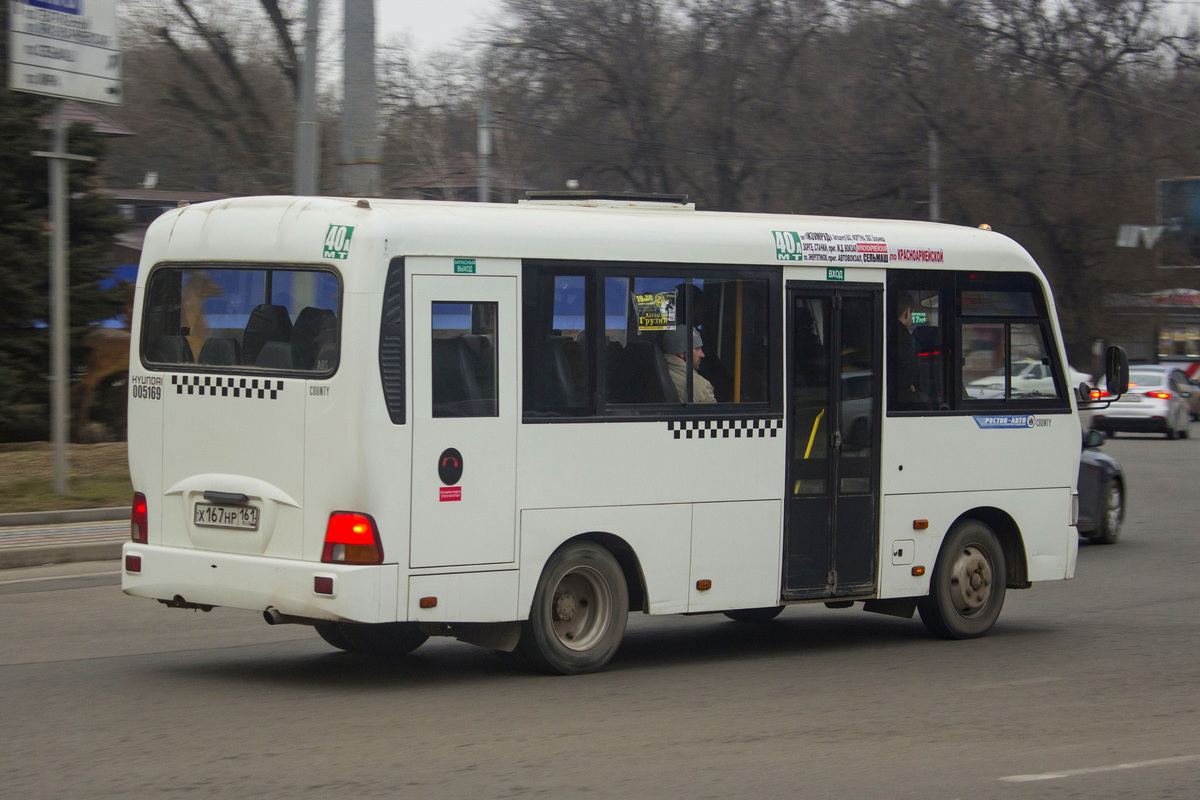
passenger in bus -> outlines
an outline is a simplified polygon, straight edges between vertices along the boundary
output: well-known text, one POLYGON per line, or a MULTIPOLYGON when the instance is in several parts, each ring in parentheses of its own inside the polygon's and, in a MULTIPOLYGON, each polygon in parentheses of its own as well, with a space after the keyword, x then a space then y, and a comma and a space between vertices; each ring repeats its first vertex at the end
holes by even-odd
MULTIPOLYGON (((707 304, 704 290, 695 284, 681 283, 675 287, 676 297, 686 298, 686 302, 680 300, 679 324, 685 325, 689 324, 703 335, 709 335, 711 344, 717 337, 717 326, 706 324, 706 312, 707 304)), ((714 353, 708 353, 696 371, 712 385, 717 402, 728 402, 733 400, 734 382, 732 373, 714 353)))
POLYGON ((912 297, 907 291, 896 291, 893 297, 888 349, 889 401, 895 405, 914 405, 927 403, 927 397, 919 391, 917 359, 914 335, 910 332, 914 303, 912 297))
POLYGON ((692 368, 693 403, 716 403, 716 398, 711 383, 697 372, 704 356, 702 339, 698 330, 692 329, 692 344, 690 360, 688 356, 687 328, 679 327, 667 332, 664 341, 665 359, 680 402, 687 402, 687 377, 689 360, 692 368))

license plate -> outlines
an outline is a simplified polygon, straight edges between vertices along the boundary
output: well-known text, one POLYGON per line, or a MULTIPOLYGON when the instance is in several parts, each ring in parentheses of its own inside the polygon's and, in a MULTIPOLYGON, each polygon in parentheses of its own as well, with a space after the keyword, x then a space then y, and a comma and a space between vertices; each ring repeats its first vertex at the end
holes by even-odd
POLYGON ((1118 401, 1124 403, 1137 402, 1141 402, 1141 396, 1134 394, 1127 394, 1122 396, 1118 401))
POLYGON ((198 526, 209 527, 227 528, 241 530, 257 530, 259 522, 259 510, 256 506, 225 505, 197 503, 194 508, 194 524, 198 526))

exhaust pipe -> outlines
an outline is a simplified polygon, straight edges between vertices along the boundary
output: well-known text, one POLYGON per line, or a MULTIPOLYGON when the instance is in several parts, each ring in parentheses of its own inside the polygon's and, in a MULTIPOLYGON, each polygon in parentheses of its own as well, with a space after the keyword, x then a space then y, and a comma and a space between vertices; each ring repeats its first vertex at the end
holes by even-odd
POLYGON ((313 625, 315 621, 306 618, 283 614, 275 606, 271 606, 264 609, 263 616, 268 625, 295 624, 313 625))

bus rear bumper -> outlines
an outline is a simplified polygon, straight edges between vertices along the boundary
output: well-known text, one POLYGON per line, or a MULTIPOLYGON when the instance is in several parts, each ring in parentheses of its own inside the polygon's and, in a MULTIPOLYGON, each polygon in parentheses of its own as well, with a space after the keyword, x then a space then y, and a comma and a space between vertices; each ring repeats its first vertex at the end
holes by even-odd
POLYGON ((367 566, 331 564, 130 543, 123 546, 122 590, 125 594, 194 607, 230 607, 262 612, 272 607, 287 617, 372 623, 397 621, 399 565, 391 564, 367 566), (130 572, 130 556, 140 557, 140 571, 130 572))

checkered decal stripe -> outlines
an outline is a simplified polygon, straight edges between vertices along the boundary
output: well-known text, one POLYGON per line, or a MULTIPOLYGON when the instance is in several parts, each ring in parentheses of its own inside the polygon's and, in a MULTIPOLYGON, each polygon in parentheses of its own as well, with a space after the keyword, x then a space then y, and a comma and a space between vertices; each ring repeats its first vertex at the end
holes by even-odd
POLYGON ((667 424, 675 439, 736 438, 757 438, 776 437, 783 424, 783 419, 720 419, 716 420, 692 420, 670 421, 667 424))
POLYGON ((172 375, 172 385, 176 386, 176 394, 200 395, 256 399, 268 399, 275 400, 284 387, 284 381, 213 376, 204 376, 172 375))

